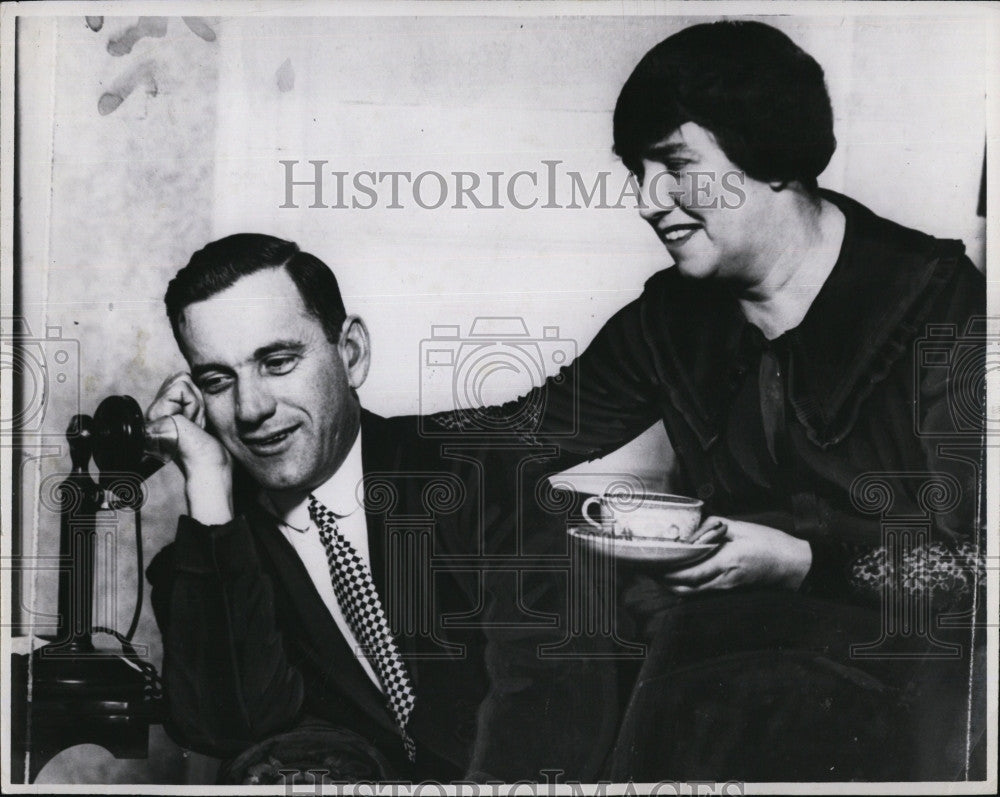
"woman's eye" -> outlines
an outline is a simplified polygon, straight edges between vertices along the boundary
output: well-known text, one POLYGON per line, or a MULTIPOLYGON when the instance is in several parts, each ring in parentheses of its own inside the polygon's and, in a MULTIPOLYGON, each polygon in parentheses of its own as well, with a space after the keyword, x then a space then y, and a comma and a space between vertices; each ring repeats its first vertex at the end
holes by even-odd
POLYGON ((283 356, 281 357, 272 357, 265 361, 265 367, 268 373, 279 375, 287 373, 293 369, 297 363, 297 358, 292 356, 283 356))

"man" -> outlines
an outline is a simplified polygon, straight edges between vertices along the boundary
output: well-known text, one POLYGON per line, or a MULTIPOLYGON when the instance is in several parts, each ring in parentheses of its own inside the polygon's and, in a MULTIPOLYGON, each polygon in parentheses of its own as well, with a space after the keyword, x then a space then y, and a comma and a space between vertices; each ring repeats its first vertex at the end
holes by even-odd
POLYGON ((158 555, 148 570, 155 612, 165 641, 164 678, 175 730, 183 743, 209 754, 230 756, 286 730, 317 720, 345 728, 376 746, 400 778, 541 779, 540 769, 552 767, 583 779, 593 776, 609 744, 607 704, 613 686, 606 671, 584 660, 570 665, 539 656, 539 645, 562 642, 566 630, 519 609, 558 610, 560 598, 553 573, 518 573, 516 556, 561 537, 550 529, 534 539, 529 511, 520 530, 513 500, 500 501, 501 484, 460 452, 450 459, 417 435, 414 418, 383 419, 362 409, 356 392, 366 379, 370 358, 369 335, 362 318, 346 314, 334 275, 323 263, 291 243, 263 235, 239 234, 208 244, 173 278, 166 295, 167 314, 190 370, 166 381, 146 413, 150 426, 175 425, 189 511, 180 519, 176 541, 158 555), (479 564, 486 555, 516 557, 506 572, 492 572, 479 564))
MULTIPOLYGON (((618 779, 736 778, 753 780, 946 779, 970 777, 983 742, 983 672, 973 666, 984 639, 981 630, 959 621, 937 625, 943 612, 982 609, 984 342, 974 320, 985 313, 985 283, 958 241, 939 240, 879 217, 852 199, 817 186, 836 146, 831 105, 820 66, 779 30, 758 22, 728 21, 689 27, 660 42, 640 61, 620 92, 614 115, 614 149, 641 185, 641 214, 662 242, 673 265, 649 279, 641 296, 612 317, 577 361, 520 400, 490 411, 530 442, 561 446, 557 469, 606 455, 660 420, 672 441, 679 469, 675 490, 704 499, 708 519, 696 536, 728 529, 717 552, 694 565, 664 572, 631 593, 650 619, 652 648, 624 724, 613 771, 618 779), (933 356, 921 357, 923 343, 933 344, 933 356)), ((469 428, 467 414, 437 416, 444 428, 469 428)))

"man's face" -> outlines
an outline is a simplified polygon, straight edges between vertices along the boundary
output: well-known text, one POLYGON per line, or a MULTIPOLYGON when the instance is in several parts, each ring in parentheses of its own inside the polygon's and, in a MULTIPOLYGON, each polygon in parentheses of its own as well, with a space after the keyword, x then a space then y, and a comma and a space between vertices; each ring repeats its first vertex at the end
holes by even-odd
POLYGON ((351 369, 352 348, 328 341, 319 321, 307 312, 295 285, 283 267, 251 273, 214 296, 184 308, 179 329, 194 382, 203 393, 209 429, 261 487, 276 491, 309 491, 325 481, 337 470, 354 441, 359 423, 359 404, 352 390, 359 378, 351 369))
POLYGON ((694 123, 688 122, 648 150, 643 160, 642 198, 645 206, 639 213, 653 227, 680 271, 687 276, 695 278, 717 277, 752 282, 755 262, 766 248, 766 233, 771 206, 770 187, 749 177, 725 155, 710 132, 694 123))

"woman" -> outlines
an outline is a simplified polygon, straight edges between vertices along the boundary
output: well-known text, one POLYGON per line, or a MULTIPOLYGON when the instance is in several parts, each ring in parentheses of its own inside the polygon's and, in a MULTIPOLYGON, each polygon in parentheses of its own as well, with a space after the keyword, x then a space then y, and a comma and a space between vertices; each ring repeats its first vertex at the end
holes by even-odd
MULTIPOLYGON (((689 27, 661 42, 643 58, 621 91, 614 116, 614 149, 642 186, 642 215, 662 241, 675 265, 649 279, 641 296, 611 318, 576 363, 526 397, 489 412, 492 420, 511 418, 524 441, 561 446, 560 468, 607 454, 662 419, 676 453, 681 482, 675 490, 703 498, 708 515, 702 533, 725 522, 725 539, 713 557, 644 584, 644 606, 662 609, 650 626, 654 641, 622 731, 614 768, 615 777, 810 779, 956 777, 972 743, 953 750, 885 755, 902 726, 916 727, 921 713, 900 715, 882 730, 873 716, 916 701, 938 728, 932 745, 953 743, 940 703, 952 708, 955 696, 920 692, 912 661, 942 647, 941 632, 896 635, 873 647, 873 664, 858 665, 859 645, 881 640, 892 607, 968 606, 976 595, 983 417, 956 409, 983 406, 980 394, 955 390, 982 384, 982 342, 967 335, 970 318, 985 313, 985 282, 957 241, 939 240, 880 218, 857 202, 816 185, 835 148, 831 107, 820 66, 780 31, 758 22, 722 22, 689 27), (851 668, 845 678, 792 667, 778 654, 822 652, 825 662, 851 668), (822 711, 805 722, 795 707, 814 698, 854 701, 833 720, 822 711), (677 675, 694 661, 704 668, 751 651, 757 657, 713 673, 709 683, 677 675), (927 332, 952 330, 944 358, 919 359, 927 332), (895 518, 909 518, 913 539, 894 536, 895 518), (744 730, 723 745, 718 734, 740 721, 744 730), (711 684, 738 682, 736 692, 711 694, 711 684), (680 726, 663 718, 701 718, 680 726), (850 678, 875 678, 863 689, 850 678)), ((959 663, 927 677, 959 682, 971 656, 966 630, 959 663)), ((438 418, 443 425, 467 427, 471 417, 458 414, 438 418)))

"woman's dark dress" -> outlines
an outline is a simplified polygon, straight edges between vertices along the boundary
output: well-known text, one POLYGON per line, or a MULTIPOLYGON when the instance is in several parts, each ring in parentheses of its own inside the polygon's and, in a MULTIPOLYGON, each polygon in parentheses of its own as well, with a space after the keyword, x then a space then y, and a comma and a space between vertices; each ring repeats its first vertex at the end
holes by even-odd
MULTIPOLYGON (((979 695, 967 710, 972 653, 983 640, 983 630, 937 627, 944 611, 977 611, 981 602, 985 388, 985 281, 957 241, 940 240, 890 222, 845 196, 823 192, 846 216, 845 240, 837 263, 800 325, 770 342, 745 319, 731 290, 711 281, 693 281, 668 268, 649 279, 641 296, 614 315, 576 362, 518 401, 489 410, 493 420, 517 418, 516 432, 524 444, 560 446, 559 468, 607 455, 661 419, 678 458, 676 491, 701 497, 707 513, 761 522, 810 542, 812 568, 798 592, 739 591, 675 600, 646 579, 633 584, 631 599, 648 620, 651 645, 612 765, 615 778, 805 780, 961 778, 983 722, 979 695)), ((470 430, 476 419, 456 412, 436 419, 441 426, 470 430)))

